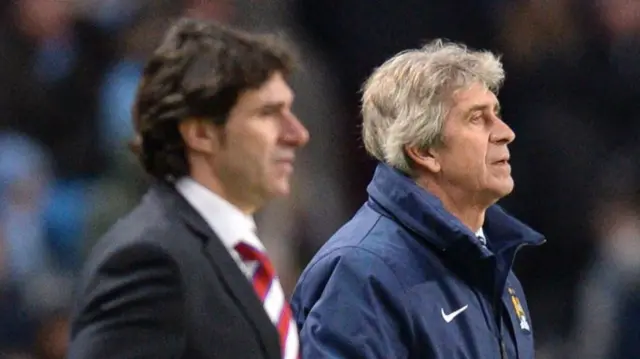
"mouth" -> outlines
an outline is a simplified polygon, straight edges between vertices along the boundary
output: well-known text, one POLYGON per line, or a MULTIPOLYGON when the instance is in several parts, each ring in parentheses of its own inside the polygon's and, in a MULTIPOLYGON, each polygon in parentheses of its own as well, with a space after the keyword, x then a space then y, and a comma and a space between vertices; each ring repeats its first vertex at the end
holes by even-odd
POLYGON ((293 171, 295 159, 293 158, 282 158, 284 159, 280 159, 276 160, 276 165, 281 168, 285 170, 286 172, 290 172, 293 171))
POLYGON ((284 158, 276 160, 276 163, 280 164, 284 164, 293 165, 295 161, 295 159, 293 158, 284 158))
POLYGON ((508 165, 509 163, 509 159, 507 158, 505 159, 499 160, 495 162, 494 163, 494 164, 499 165, 508 165))

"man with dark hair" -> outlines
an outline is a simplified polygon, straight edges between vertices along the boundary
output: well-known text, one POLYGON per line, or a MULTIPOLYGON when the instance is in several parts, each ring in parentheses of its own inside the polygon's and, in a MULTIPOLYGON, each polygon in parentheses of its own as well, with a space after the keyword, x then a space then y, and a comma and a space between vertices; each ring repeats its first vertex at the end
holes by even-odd
POLYGON ((153 178, 152 186, 138 207, 115 225, 96 245, 87 261, 80 284, 72 324, 69 359, 140 358, 295 358, 299 356, 297 330, 277 277, 262 244, 256 235, 252 214, 274 196, 287 195, 296 150, 309 140, 308 132, 291 111, 293 94, 285 79, 295 65, 290 50, 278 40, 233 30, 208 22, 184 19, 172 27, 146 66, 134 108, 134 122, 139 136, 134 146, 145 169, 153 178))

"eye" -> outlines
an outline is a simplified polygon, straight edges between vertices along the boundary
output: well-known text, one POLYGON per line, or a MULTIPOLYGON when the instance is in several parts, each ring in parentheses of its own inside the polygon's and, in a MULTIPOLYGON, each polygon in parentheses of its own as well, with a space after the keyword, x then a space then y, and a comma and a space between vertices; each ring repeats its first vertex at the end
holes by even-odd
POLYGON ((259 115, 263 117, 271 116, 276 115, 279 111, 279 109, 278 108, 270 107, 265 107, 260 110, 259 115))
POLYGON ((484 122, 484 117, 482 113, 481 112, 477 112, 477 113, 472 114, 470 118, 470 122, 475 124, 479 124, 483 122, 484 122))
POLYGON ((287 106, 283 103, 270 103, 264 105, 260 107, 257 113, 259 117, 265 117, 263 118, 271 117, 275 117, 282 116, 287 110, 287 106))

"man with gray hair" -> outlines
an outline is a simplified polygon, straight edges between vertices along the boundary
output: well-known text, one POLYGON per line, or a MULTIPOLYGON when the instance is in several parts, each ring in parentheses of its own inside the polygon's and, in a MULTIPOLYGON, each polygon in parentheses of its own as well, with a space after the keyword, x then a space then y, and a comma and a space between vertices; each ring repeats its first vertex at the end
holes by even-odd
POLYGON ((526 245, 539 245, 545 241, 541 235, 503 211, 495 202, 511 192, 514 185, 510 170, 508 145, 514 140, 515 134, 500 117, 496 94, 505 77, 501 61, 490 52, 470 50, 463 45, 436 40, 421 48, 402 52, 381 65, 365 83, 362 100, 363 138, 367 151, 380 162, 368 189, 369 199, 351 220, 323 246, 302 274, 294 292, 292 306, 299 329, 304 358, 415 358, 428 359, 476 358, 534 359, 534 347, 531 322, 522 287, 511 269, 517 250, 526 245))

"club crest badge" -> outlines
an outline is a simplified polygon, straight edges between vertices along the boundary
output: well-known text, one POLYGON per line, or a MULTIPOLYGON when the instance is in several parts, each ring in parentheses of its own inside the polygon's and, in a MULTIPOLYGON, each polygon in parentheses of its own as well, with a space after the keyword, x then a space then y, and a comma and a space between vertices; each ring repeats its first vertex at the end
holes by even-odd
POLYGON ((524 331, 530 332, 531 330, 526 314, 516 293, 513 288, 508 288, 508 290, 514 310, 518 320, 520 328, 524 331))

